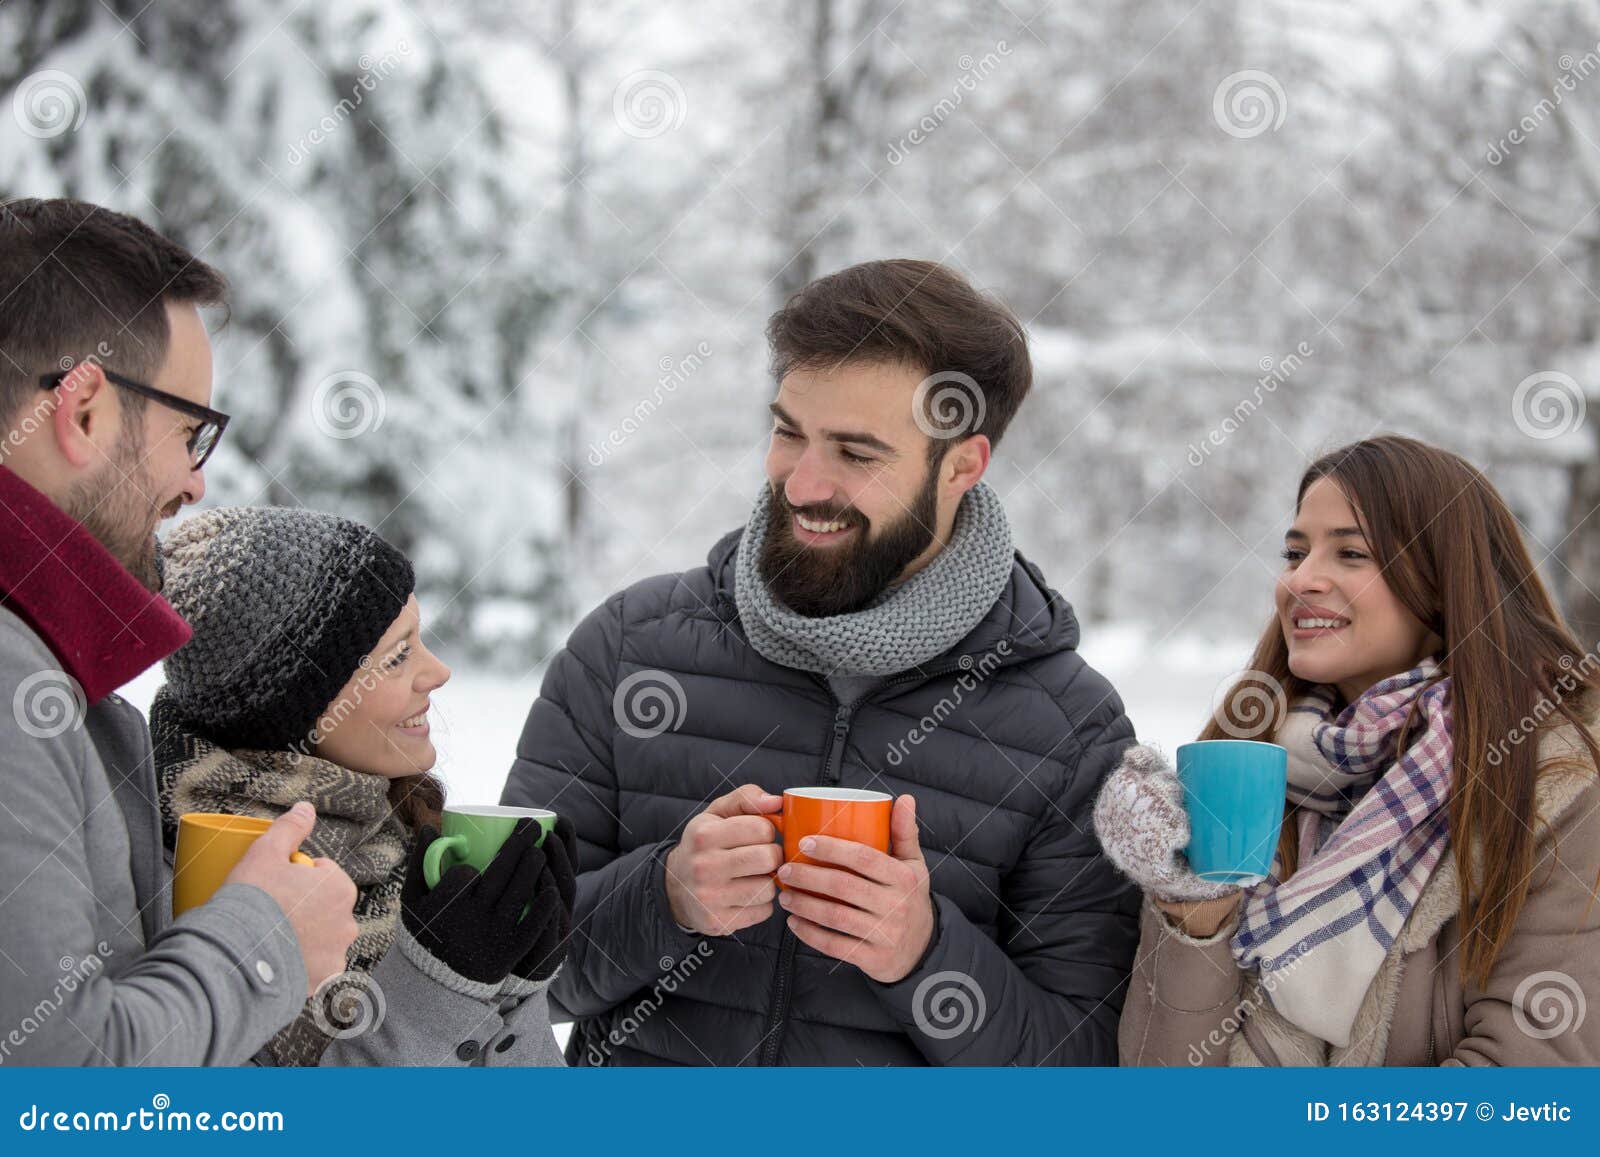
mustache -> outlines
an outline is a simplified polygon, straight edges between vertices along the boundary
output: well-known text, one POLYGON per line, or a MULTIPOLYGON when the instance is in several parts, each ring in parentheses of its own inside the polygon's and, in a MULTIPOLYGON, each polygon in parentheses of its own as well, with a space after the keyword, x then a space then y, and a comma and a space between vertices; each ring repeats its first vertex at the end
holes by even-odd
POLYGON ((849 506, 838 507, 821 504, 811 504, 797 506, 789 502, 780 489, 774 491, 774 497, 780 509, 788 513, 801 515, 817 521, 841 521, 847 524, 867 525, 869 521, 854 508, 849 506))

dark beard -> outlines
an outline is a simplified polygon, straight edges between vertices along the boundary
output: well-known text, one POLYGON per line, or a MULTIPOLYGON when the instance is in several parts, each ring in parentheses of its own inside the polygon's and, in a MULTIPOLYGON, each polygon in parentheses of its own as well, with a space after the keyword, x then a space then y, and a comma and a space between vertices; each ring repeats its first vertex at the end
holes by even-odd
POLYGON ((840 520, 859 528, 852 543, 828 548, 810 548, 794 538, 792 518, 797 509, 789 504, 780 487, 773 487, 771 509, 766 537, 757 560, 758 573, 772 596, 788 608, 805 617, 821 617, 855 612, 869 605, 933 542, 937 511, 937 471, 930 466, 925 482, 913 502, 911 510, 875 534, 871 523, 854 508, 835 509, 813 506, 799 508, 799 512, 821 521, 840 520))
POLYGON ((163 585, 156 526, 167 513, 151 507, 151 482, 143 465, 144 451, 141 439, 124 437, 118 455, 92 477, 71 486, 63 503, 65 512, 80 523, 114 558, 151 592, 159 593, 163 585))

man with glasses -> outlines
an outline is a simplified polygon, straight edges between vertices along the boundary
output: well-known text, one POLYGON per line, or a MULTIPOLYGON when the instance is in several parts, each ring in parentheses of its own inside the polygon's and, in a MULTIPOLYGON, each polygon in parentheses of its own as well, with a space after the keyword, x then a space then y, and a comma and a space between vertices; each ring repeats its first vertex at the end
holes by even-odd
POLYGON ((210 902, 172 921, 149 736, 140 713, 112 692, 186 642, 190 629, 162 597, 156 526, 204 494, 202 468, 222 436, 228 417, 211 407, 212 349, 199 309, 224 302, 227 285, 218 272, 135 219, 78 201, 29 199, 0 207, 0 705, 0 808, 0 1064, 241 1064, 298 1014, 308 993, 341 970, 355 932, 353 882, 329 859, 302 867, 288 858, 315 823, 309 805, 297 805, 259 839, 210 902))

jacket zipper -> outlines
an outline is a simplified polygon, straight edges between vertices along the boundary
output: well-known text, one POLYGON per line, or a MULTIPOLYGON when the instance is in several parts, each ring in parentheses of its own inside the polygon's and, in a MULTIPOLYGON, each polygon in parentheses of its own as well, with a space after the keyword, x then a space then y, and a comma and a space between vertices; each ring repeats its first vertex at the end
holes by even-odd
MULTIPOLYGON (((964 669, 959 659, 936 667, 888 678, 868 694, 848 704, 839 703, 821 675, 812 675, 824 687, 835 706, 834 719, 820 783, 827 786, 838 783, 841 776, 842 761, 854 709, 887 686, 916 681, 924 681, 964 669)), ((758 1065, 775 1066, 787 1025, 794 960, 799 942, 785 924, 774 979, 772 1000, 758 1065)))
MULTIPOLYGON (((780 952, 775 976, 772 1002, 759 1064, 766 1066, 775 1066, 787 1024, 794 959, 798 946, 798 940, 785 924, 782 934, 780 952)), ((839 782, 843 754, 850 726, 851 715, 856 704, 842 704, 835 702, 834 722, 820 781, 824 786, 839 782)))

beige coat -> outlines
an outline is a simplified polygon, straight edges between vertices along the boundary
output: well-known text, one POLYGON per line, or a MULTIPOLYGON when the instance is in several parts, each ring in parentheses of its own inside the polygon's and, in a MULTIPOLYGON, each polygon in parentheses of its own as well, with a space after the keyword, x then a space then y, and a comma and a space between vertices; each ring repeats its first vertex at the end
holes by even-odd
POLYGON ((1600 875, 1600 783, 1592 768, 1573 769, 1574 758, 1587 757, 1570 724, 1546 732, 1540 742, 1536 805, 1541 818, 1532 884, 1513 935, 1500 955, 1486 986, 1463 984, 1459 971, 1458 876, 1454 853, 1447 853, 1369 988, 1347 1047, 1332 1047, 1279 1016, 1255 974, 1239 970, 1229 946, 1236 918, 1211 938, 1195 939, 1178 932, 1147 899, 1141 918, 1141 941, 1118 1036, 1122 1065, 1600 1065, 1600 1006, 1600 957, 1600 901, 1594 898, 1600 875))

